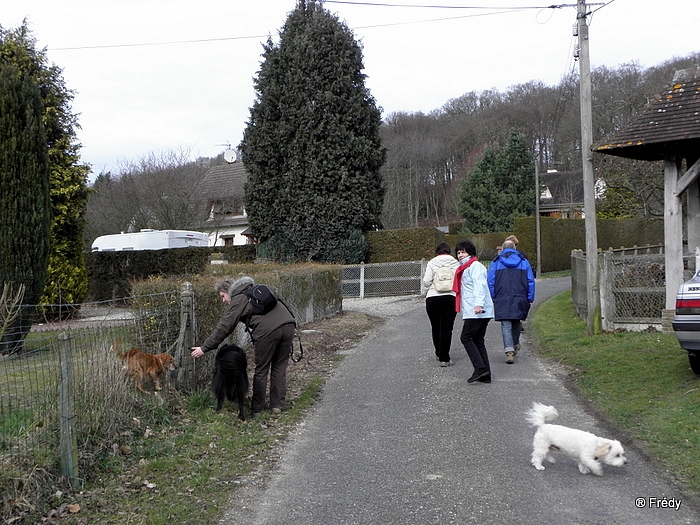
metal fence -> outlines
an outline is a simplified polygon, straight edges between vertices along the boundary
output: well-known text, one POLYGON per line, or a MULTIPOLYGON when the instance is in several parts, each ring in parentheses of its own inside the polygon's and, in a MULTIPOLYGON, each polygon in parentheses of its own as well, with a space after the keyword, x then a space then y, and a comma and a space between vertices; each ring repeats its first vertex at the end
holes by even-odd
POLYGON ((101 452, 100 448, 108 444, 129 426, 130 417, 143 403, 143 396, 137 396, 130 379, 123 374, 119 353, 134 347, 153 353, 169 351, 180 332, 180 306, 179 291, 131 299, 127 307, 123 301, 82 304, 77 318, 57 323, 35 323, 23 341, 21 352, 0 355, 0 463, 7 474, 20 480, 33 469, 65 476, 73 483, 80 477, 77 468, 78 464, 85 466, 101 452), (55 472, 58 457, 60 461, 61 472, 55 472), (106 436, 104 431, 115 431, 115 436, 106 436))
MULTIPOLYGON (((212 296, 210 302, 195 306, 193 287, 186 281, 179 291, 140 296, 118 301, 84 304, 75 310, 75 318, 51 323, 36 315, 37 307, 22 306, 25 310, 19 318, 25 326, 3 335, 13 343, 0 347, 0 501, 20 501, 24 498, 7 492, 22 487, 51 487, 62 475, 74 485, 84 478, 99 459, 116 452, 108 448, 124 440, 126 434, 135 432, 134 420, 143 426, 155 421, 176 392, 191 392, 209 385, 215 354, 195 361, 190 354, 190 347, 212 329, 220 314, 220 306, 212 296), (162 390, 159 395, 141 395, 134 387, 134 379, 125 375, 120 355, 134 347, 151 354, 166 352, 172 355, 178 368, 161 377, 162 390), (35 471, 45 473, 50 479, 45 483, 27 483, 35 471)), ((306 298, 306 304, 296 304, 292 297, 289 305, 302 313, 296 317, 300 325, 337 312, 340 299, 336 295, 330 299, 306 298)), ((241 345, 246 345, 249 339, 241 322, 230 338, 241 345)), ((153 390, 153 383, 146 377, 145 389, 153 390)), ((5 515, 5 509, 0 507, 0 521, 5 515)))
MULTIPOLYGON (((627 330, 638 331, 650 328, 661 330, 663 322, 662 313, 665 308, 665 258, 663 245, 642 247, 624 248, 614 250, 608 250, 598 254, 599 266, 599 279, 602 325, 603 331, 627 330)), ((587 271, 585 253, 575 249, 572 253, 572 300, 577 313, 583 318, 587 318, 587 271)), ((687 276, 692 275, 695 264, 695 257, 687 257, 685 263, 687 276)))
POLYGON ((387 263, 376 263, 344 266, 342 270, 342 296, 348 298, 356 298, 421 294, 422 290, 422 276, 425 270, 426 260, 387 263))

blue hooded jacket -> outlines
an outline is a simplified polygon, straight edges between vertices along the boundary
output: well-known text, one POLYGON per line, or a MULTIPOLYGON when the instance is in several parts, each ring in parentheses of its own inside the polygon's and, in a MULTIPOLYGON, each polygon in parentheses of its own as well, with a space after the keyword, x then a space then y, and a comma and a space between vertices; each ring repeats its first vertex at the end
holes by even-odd
POLYGON ((535 281, 530 262, 518 251, 511 248, 506 248, 491 263, 488 269, 487 278, 489 289, 494 305, 495 320, 525 320, 535 296, 535 281))

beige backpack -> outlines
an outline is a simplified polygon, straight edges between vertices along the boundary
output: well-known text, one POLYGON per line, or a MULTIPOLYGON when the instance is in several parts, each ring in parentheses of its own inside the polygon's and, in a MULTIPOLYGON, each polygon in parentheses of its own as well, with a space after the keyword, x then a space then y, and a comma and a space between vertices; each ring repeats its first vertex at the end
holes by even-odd
POLYGON ((433 284, 437 292, 448 292, 452 291, 453 282, 455 273, 452 268, 443 266, 438 268, 435 272, 433 278, 433 284))

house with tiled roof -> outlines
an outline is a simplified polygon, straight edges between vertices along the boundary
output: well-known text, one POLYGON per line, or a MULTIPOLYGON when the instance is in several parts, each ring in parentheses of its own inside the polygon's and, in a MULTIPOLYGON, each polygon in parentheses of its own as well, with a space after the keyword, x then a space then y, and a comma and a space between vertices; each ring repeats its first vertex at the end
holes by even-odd
POLYGON ((581 172, 562 172, 551 170, 539 176, 541 189, 539 204, 539 214, 543 217, 580 219, 583 217, 584 200, 583 195, 583 178, 581 172))
POLYGON ((675 307, 675 296, 679 286, 683 281, 683 255, 694 253, 700 242, 700 67, 678 71, 664 92, 647 105, 640 115, 622 129, 590 147, 595 152, 628 158, 652 161, 664 160, 664 230, 665 244, 666 316, 671 316, 675 307), (683 203, 686 207, 685 225, 687 242, 684 251, 683 232, 683 203))
POLYGON ((245 185, 248 179, 248 174, 242 162, 237 161, 210 168, 205 174, 199 186, 199 192, 206 204, 205 213, 198 230, 209 233, 209 246, 223 246, 253 244, 253 240, 249 228, 248 218, 245 207, 245 185))

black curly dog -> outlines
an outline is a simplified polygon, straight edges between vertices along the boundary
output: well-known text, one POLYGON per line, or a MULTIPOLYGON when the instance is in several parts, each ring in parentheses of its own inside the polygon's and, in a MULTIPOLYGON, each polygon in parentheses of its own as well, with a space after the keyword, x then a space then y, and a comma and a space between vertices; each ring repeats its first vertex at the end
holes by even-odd
POLYGON ((245 350, 235 345, 222 345, 216 355, 212 385, 212 390, 217 400, 217 412, 221 410, 225 399, 238 403, 239 411, 238 416, 239 420, 245 420, 244 405, 249 387, 249 381, 247 371, 247 359, 245 350))

